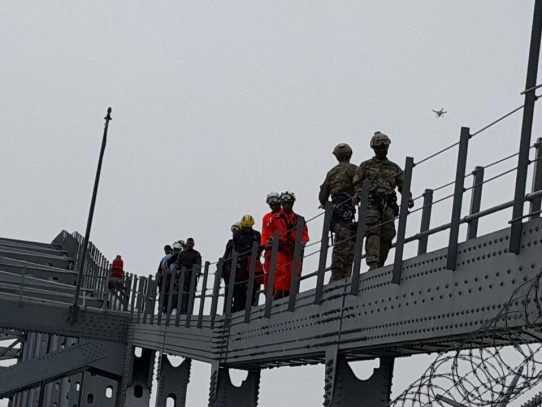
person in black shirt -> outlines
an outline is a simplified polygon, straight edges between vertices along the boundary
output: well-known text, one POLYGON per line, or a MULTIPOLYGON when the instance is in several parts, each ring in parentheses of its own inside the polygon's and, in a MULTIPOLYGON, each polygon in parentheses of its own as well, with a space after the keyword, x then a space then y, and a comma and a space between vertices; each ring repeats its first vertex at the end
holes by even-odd
POLYGON ((184 273, 184 279, 183 286, 179 287, 181 298, 181 309, 177 311, 181 314, 186 314, 188 309, 189 295, 192 277, 196 278, 195 285, 197 287, 197 279, 201 270, 201 266, 202 262, 200 253, 194 249, 194 238, 188 238, 183 251, 178 254, 176 261, 176 269, 178 276, 178 281, 180 281, 181 273, 184 273), (196 275, 192 274, 195 269, 196 275))
MULTIPOLYGON (((241 230, 240 221, 231 226, 232 238, 228 240, 223 257, 222 256, 223 262, 221 277, 224 281, 226 296, 228 292, 230 276, 232 268, 231 266, 233 250, 233 236, 241 230)), ((226 301, 224 301, 224 313, 226 308, 226 301)))
MULTIPOLYGON (((238 254, 238 260, 235 269, 235 284, 233 292, 232 312, 242 311, 246 308, 248 284, 250 265, 252 260, 251 255, 252 248, 254 241, 260 246, 261 234, 252 228, 254 224, 254 218, 250 215, 244 215, 240 223, 241 229, 233 235, 233 248, 238 254)), ((256 305, 257 291, 260 285, 259 278, 255 276, 251 301, 252 305, 256 305)), ((263 274, 263 269, 260 260, 261 251, 259 247, 257 254, 256 265, 256 275, 263 274)))
POLYGON ((178 256, 185 244, 184 240, 180 240, 173 243, 172 247, 168 245, 163 248, 166 254, 161 261, 157 277, 159 293, 164 285, 164 290, 162 302, 162 312, 167 313, 169 301, 169 294, 172 293, 172 301, 171 311, 173 314, 177 312, 177 301, 178 289, 177 284, 174 280, 174 285, 172 291, 170 288, 171 274, 175 272, 175 263, 178 256), (164 284, 162 284, 162 279, 165 279, 164 284))

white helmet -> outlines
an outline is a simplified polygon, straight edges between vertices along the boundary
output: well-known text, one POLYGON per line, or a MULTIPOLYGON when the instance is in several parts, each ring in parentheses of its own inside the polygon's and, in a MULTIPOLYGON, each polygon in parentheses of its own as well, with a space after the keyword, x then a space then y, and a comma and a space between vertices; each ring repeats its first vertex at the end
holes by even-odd
POLYGON ((184 248, 185 242, 182 240, 178 240, 180 241, 177 241, 172 244, 172 248, 174 249, 181 250, 184 248))
POLYGON ((294 202, 296 201, 296 197, 294 193, 290 191, 284 191, 280 196, 281 203, 282 202, 294 202))
POLYGON ((278 192, 272 191, 267 194, 266 201, 267 204, 280 203, 280 195, 278 192))

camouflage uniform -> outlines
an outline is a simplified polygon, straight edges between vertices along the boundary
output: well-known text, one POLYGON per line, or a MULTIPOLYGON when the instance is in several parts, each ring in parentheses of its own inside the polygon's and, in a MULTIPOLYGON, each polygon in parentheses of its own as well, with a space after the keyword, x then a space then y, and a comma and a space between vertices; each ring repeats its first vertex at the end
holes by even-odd
POLYGON ((366 216, 366 260, 368 265, 372 268, 383 266, 385 262, 391 247, 392 241, 396 234, 394 222, 394 219, 398 211, 395 192, 396 187, 401 193, 403 184, 403 172, 399 166, 386 158, 380 159, 374 157, 371 159, 363 162, 360 166, 357 175, 356 183, 360 183, 367 179, 369 180, 369 204, 366 216))
POLYGON ((354 243, 351 225, 354 218, 355 209, 351 201, 352 198, 361 185, 356 184, 358 168, 356 165, 346 162, 341 162, 328 172, 324 181, 320 188, 319 201, 323 206, 331 195, 334 210, 332 224, 332 228, 335 238, 335 244, 333 248, 331 269, 332 273, 330 281, 336 281, 345 278, 350 275, 351 270, 354 257, 354 243))

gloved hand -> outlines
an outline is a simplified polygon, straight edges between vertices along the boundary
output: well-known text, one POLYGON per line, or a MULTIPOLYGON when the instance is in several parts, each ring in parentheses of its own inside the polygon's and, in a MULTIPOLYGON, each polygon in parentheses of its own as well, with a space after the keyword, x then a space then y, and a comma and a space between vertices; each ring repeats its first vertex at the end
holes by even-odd
POLYGON ((413 199, 411 198, 409 198, 408 205, 408 207, 409 209, 414 207, 415 204, 413 199))

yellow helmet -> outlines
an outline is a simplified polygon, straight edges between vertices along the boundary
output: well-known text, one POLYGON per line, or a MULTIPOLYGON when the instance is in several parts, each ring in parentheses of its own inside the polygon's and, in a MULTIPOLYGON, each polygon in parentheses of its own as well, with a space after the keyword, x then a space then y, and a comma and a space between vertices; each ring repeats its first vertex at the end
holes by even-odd
POLYGON ((241 228, 241 222, 237 222, 231 226, 231 232, 234 233, 240 230, 241 228))
POLYGON ((254 218, 250 215, 248 214, 243 216, 240 222, 240 226, 243 228, 251 228, 255 223, 254 218))

